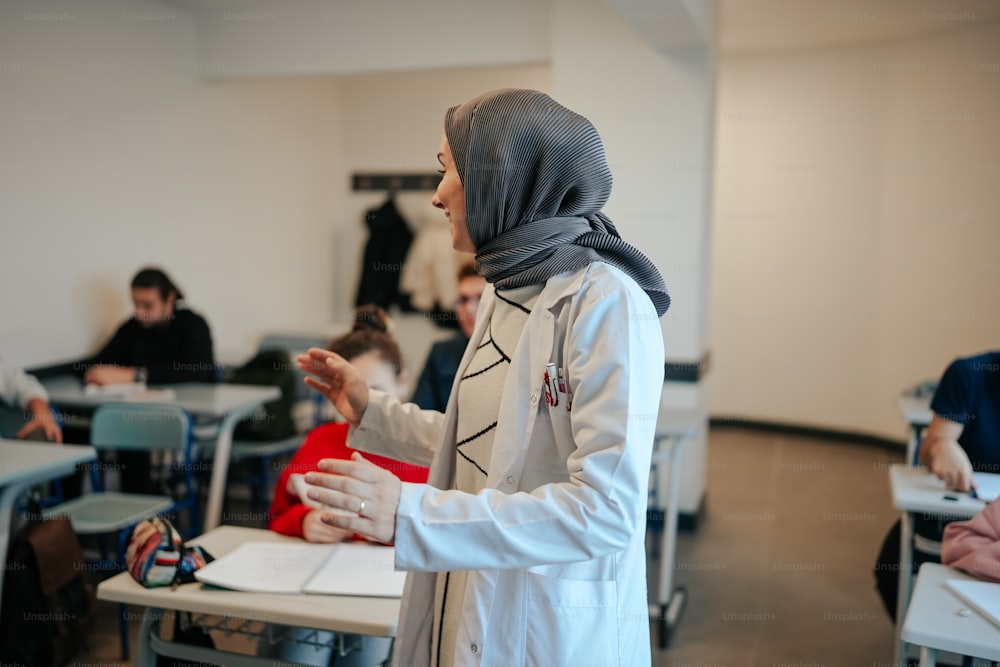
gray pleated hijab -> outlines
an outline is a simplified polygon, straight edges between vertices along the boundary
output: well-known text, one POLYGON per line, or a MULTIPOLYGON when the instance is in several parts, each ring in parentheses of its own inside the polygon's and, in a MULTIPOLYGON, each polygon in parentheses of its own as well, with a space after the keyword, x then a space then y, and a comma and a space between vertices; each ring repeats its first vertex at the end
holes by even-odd
POLYGON ((445 132, 465 193, 467 219, 471 238, 477 248, 476 261, 478 272, 499 289, 542 283, 552 276, 601 260, 630 275, 646 291, 660 316, 668 309, 671 300, 659 271, 641 251, 622 240, 611 220, 600 211, 610 196, 612 180, 599 134, 587 119, 562 106, 543 93, 534 90, 505 89, 488 92, 446 111, 445 132))

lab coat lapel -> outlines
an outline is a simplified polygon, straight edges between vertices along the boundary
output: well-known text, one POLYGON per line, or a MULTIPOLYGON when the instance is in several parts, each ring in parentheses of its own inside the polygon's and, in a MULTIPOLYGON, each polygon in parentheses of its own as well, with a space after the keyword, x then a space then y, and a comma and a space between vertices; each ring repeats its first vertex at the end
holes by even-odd
POLYGON ((555 319, 549 307, 551 300, 544 298, 547 290, 543 290, 526 322, 518 344, 511 357, 511 364, 503 389, 487 484, 491 488, 498 488, 509 474, 519 478, 524 459, 524 454, 530 443, 540 402, 544 401, 542 389, 545 369, 550 357, 554 336, 555 319))

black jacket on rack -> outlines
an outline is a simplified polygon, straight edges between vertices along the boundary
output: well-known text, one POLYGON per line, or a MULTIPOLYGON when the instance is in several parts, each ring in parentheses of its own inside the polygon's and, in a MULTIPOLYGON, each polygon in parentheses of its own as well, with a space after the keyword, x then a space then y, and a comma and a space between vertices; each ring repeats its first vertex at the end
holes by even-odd
POLYGON ((404 310, 409 310, 409 299, 399 291, 399 279, 413 236, 405 220, 397 209, 393 198, 391 197, 380 206, 370 210, 365 214, 365 221, 369 231, 369 237, 365 248, 360 279, 355 302, 355 306, 374 304, 388 310, 392 304, 398 304, 404 310))

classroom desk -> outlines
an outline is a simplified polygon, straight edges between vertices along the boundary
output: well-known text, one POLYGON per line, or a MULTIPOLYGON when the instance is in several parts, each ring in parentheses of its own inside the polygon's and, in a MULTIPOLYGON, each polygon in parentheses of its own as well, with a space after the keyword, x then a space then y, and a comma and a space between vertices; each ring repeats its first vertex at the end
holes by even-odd
POLYGON ((920 646, 920 667, 931 667, 935 665, 937 650, 948 651, 971 657, 1000 661, 1000 628, 968 606, 943 585, 947 579, 975 580, 975 578, 950 567, 932 563, 926 563, 921 566, 901 634, 902 640, 908 643, 920 646))
POLYGON ((943 483, 925 468, 894 464, 889 470, 893 507, 901 512, 899 590, 897 602, 895 659, 897 663, 905 653, 905 642, 901 637, 902 624, 909 604, 912 587, 912 579, 909 575, 912 565, 913 539, 913 514, 919 512, 958 520, 970 518, 982 510, 985 505, 983 501, 971 498, 968 494, 948 491, 943 483), (957 500, 945 500, 946 495, 957 500))
MULTIPOLYGON (((280 388, 273 386, 241 385, 236 384, 182 383, 168 386, 174 393, 174 398, 161 402, 179 406, 194 416, 221 420, 215 447, 204 522, 204 530, 210 530, 220 523, 234 429, 240 420, 251 414, 263 404, 281 397, 280 388)), ((50 404, 60 407, 72 407, 93 409, 104 403, 121 401, 121 397, 85 394, 83 383, 76 377, 63 376, 44 380, 43 384, 49 394, 50 404)))
MULTIPOLYGON (((0 558, 6 563, 14 504, 21 493, 33 485, 70 474, 78 464, 96 460, 96 452, 91 446, 60 445, 38 441, 24 441, 0 439, 0 558)), ((2 597, 3 576, 0 572, 0 601, 2 597)))
POLYGON ((898 406, 910 429, 909 437, 907 443, 905 462, 911 465, 918 465, 917 452, 923 430, 930 424, 934 413, 930 410, 931 395, 917 396, 911 394, 902 394, 898 400, 898 406))
MULTIPOLYGON (((264 594, 225 590, 198 583, 186 584, 174 589, 169 587, 146 589, 133 580, 129 572, 123 572, 98 584, 97 599, 147 607, 141 626, 136 654, 136 665, 154 665, 155 654, 161 650, 196 651, 187 658, 212 663, 210 652, 215 649, 195 649, 165 641, 154 634, 163 615, 162 610, 177 610, 230 618, 244 619, 353 634, 394 638, 400 606, 399 598, 388 598, 295 594, 264 594)), ((221 557, 246 541, 302 541, 266 530, 233 526, 220 526, 191 541, 204 547, 215 557, 221 557)), ((226 652, 225 664, 275 664, 273 657, 266 660, 226 652)))
POLYGON ((650 617, 657 621, 659 647, 664 650, 668 646, 683 609, 686 593, 684 588, 673 588, 673 579, 681 467, 679 461, 683 442, 696 434, 705 420, 704 416, 691 411, 661 409, 658 415, 652 460, 651 481, 651 502, 653 508, 665 512, 660 545, 659 572, 656 600, 649 604, 650 617), (667 488, 664 494, 656 483, 659 478, 657 468, 664 465, 669 467, 667 488))

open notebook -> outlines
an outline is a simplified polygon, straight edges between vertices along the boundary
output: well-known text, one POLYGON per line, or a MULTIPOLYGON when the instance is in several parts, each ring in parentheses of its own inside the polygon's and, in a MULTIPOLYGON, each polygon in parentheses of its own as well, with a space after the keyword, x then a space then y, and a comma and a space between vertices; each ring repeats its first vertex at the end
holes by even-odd
POLYGON ((364 543, 319 544, 287 542, 246 542, 231 552, 195 572, 196 577, 200 582, 236 590, 265 593, 300 593, 382 597, 401 597, 406 573, 394 571, 394 551, 393 547, 364 543))
POLYGON ((950 579, 945 582, 947 587, 963 601, 1000 628, 1000 583, 995 583, 983 581, 975 581, 950 579))
POLYGON ((117 400, 132 402, 156 402, 161 401, 166 402, 173 401, 176 397, 174 390, 168 387, 162 388, 150 388, 144 383, 132 382, 134 383, 121 383, 105 385, 87 384, 84 389, 84 395, 89 396, 95 396, 111 398, 117 400))

